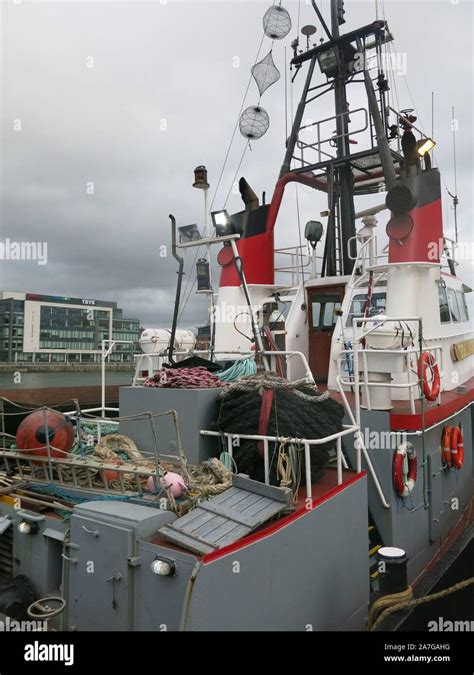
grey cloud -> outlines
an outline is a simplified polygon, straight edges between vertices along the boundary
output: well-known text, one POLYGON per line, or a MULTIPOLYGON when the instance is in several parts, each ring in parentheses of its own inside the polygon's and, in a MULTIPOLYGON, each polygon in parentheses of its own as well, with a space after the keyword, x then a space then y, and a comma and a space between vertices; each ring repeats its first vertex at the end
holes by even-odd
MULTIPOLYGON (((202 195, 191 188, 193 167, 205 162, 214 189, 261 37, 261 20, 269 2, 169 2, 164 5, 157 2, 45 2, 2 5, 2 90, 1 237, 48 242, 49 264, 41 268, 33 263, 1 263, 0 286, 5 289, 77 295, 117 300, 129 316, 138 316, 144 325, 170 325, 177 265, 172 258, 159 258, 160 245, 170 245, 168 213, 174 213, 180 224, 203 223, 202 195), (13 132, 13 120, 21 118, 22 132, 13 132), (94 196, 86 195, 86 183, 94 182, 94 196), (94 68, 86 68, 86 59, 93 56, 94 68), (240 67, 233 68, 233 57, 240 58, 240 67)), ((470 225, 474 216, 472 197, 472 116, 470 90, 472 86, 471 31, 472 3, 429 2, 385 2, 387 16, 396 40, 396 48, 407 53, 407 78, 425 128, 431 128, 431 90, 436 92, 435 135, 439 145, 435 153, 449 189, 453 189, 450 117, 453 104, 460 122, 458 137, 458 166, 459 220, 464 238, 471 238, 470 225)), ((269 201, 284 153, 285 125, 284 94, 284 43, 290 56, 289 40, 274 44, 274 59, 282 74, 280 82, 266 92, 261 102, 271 117, 271 130, 246 153, 241 171, 259 194, 265 189, 269 201)), ((293 186, 285 199, 277 229, 277 246, 297 242, 296 215, 293 186)), ((221 209, 246 141, 237 133, 227 168, 214 206, 221 209)), ((324 196, 301 186, 299 191, 301 224, 325 208, 324 196)), ((346 2, 349 29, 373 20, 373 2, 346 2)), ((189 328, 205 321, 204 298, 192 295, 182 321, 189 328)), ((332 114, 330 97, 306 113, 314 119, 332 114)), ((401 77, 396 79, 400 107, 412 107, 410 95, 401 77)), ((351 108, 365 104, 361 84, 350 90, 351 108)), ((301 23, 316 23, 312 8, 301 2, 301 23)), ((253 82, 245 105, 256 104, 259 95, 253 82)), ((230 211, 242 208, 238 195, 230 194, 228 205, 230 211)), ((294 19, 293 38, 296 31, 297 3, 284 0, 294 19)), ((295 82, 294 101, 295 108, 304 76, 302 71, 295 82)), ((381 200, 377 196, 360 201, 359 209, 381 200)), ((452 233, 453 220, 450 208, 447 230, 452 233)), ((270 40, 265 40, 261 57, 270 49, 270 40)), ((195 274, 188 263, 187 276, 195 274)))

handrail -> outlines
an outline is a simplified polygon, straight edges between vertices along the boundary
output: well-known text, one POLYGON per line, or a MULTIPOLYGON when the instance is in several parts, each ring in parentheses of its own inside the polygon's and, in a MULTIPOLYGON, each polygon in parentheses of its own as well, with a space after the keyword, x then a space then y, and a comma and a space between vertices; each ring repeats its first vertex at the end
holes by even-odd
POLYGON ((357 426, 353 425, 344 425, 343 430, 319 439, 291 438, 280 436, 272 436, 203 430, 200 431, 200 435, 220 437, 223 435, 227 438, 227 445, 229 454, 232 459, 233 451, 232 442, 234 438, 249 440, 263 441, 264 445, 264 468, 265 482, 268 486, 270 479, 269 473, 270 467, 270 463, 268 445, 269 442, 278 442, 280 443, 304 445, 305 451, 305 465, 306 493, 307 499, 312 500, 311 466, 310 451, 310 446, 319 445, 329 442, 333 440, 337 440, 336 448, 338 468, 338 485, 342 484, 342 467, 343 461, 341 438, 349 434, 358 432, 357 426))
MULTIPOLYGON (((305 355, 300 351, 291 350, 279 351, 272 351, 262 350, 259 354, 272 357, 277 356, 285 356, 287 361, 294 356, 298 356, 302 360, 306 378, 314 384, 314 378, 308 362, 305 355)), ((247 358, 250 356, 255 356, 255 351, 233 351, 222 350, 213 352, 215 356, 224 355, 234 355, 243 358, 247 358)), ((207 354, 209 350, 193 350, 192 353, 197 355, 202 354, 207 354)), ((152 355, 160 358, 160 357, 166 355, 166 352, 152 355)), ((137 381, 144 378, 136 378, 137 381)))
POLYGON ((357 427, 358 431, 355 446, 357 453, 356 465, 357 467, 357 472, 360 473, 362 469, 361 464, 361 453, 363 453, 371 476, 373 480, 380 499, 383 506, 388 509, 390 508, 390 504, 386 500, 384 493, 364 443, 362 435, 360 431, 360 416, 358 422, 348 403, 346 395, 340 381, 339 374, 336 378, 336 380, 339 392, 342 398, 349 416, 350 421, 357 427))
POLYGON ((310 149, 318 153, 319 162, 321 159, 321 153, 333 158, 330 154, 321 149, 322 145, 336 141, 345 134, 338 134, 333 132, 331 136, 327 138, 321 139, 321 125, 338 119, 355 115, 360 112, 363 112, 364 121, 362 127, 351 131, 351 136, 362 133, 368 129, 369 123, 369 118, 367 108, 360 107, 355 109, 342 112, 325 119, 310 123, 302 126, 298 129, 296 146, 301 150, 301 158, 297 158, 304 163, 303 150, 310 149), (317 140, 313 143, 308 143, 300 139, 299 135, 303 131, 311 128, 316 127, 317 140))

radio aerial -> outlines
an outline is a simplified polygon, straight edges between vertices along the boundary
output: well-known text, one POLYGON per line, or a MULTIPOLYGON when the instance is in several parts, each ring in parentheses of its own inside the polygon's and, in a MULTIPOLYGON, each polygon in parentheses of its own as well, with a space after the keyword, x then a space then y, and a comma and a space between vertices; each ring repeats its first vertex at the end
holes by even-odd
POLYGON ((313 25, 306 25, 302 27, 301 32, 306 38, 307 40, 307 49, 311 48, 310 47, 310 37, 316 33, 317 32, 317 28, 313 25))

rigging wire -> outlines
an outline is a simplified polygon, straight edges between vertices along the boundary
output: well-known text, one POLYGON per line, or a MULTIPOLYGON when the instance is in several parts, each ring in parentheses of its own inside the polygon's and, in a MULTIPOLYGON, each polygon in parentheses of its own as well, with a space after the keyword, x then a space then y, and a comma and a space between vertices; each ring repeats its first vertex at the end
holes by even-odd
POLYGON ((243 152, 235 173, 225 200, 223 206, 223 208, 225 208, 228 200, 236 181, 239 171, 248 148, 250 148, 250 142, 248 141, 245 145, 243 152))
MULTIPOLYGON (((423 122, 419 113, 406 76, 403 72, 402 76, 414 109, 420 122, 421 127, 425 128, 423 122)), ((398 111, 400 112, 400 107, 396 82, 395 75, 389 68, 389 78, 391 78, 395 93, 396 106, 398 111)), ((435 157, 435 151, 432 152, 433 162, 437 164, 440 173, 440 177, 444 187, 449 196, 453 197, 447 185, 442 171, 435 157)), ((457 196, 456 154, 455 145, 454 146, 454 163, 455 161, 454 174, 455 190, 454 194, 457 196)), ((434 94, 432 91, 432 126, 431 137, 434 138, 434 94)), ((396 54, 393 42, 387 44, 387 47, 392 51, 392 55, 396 60, 396 54)), ((386 21, 385 8, 385 0, 381 0, 383 20, 386 21)), ((450 224, 449 213, 449 209, 446 207, 447 223, 447 229, 449 229, 450 224)), ((453 143, 455 132, 453 128, 453 143)))
POLYGON ((285 139, 288 139, 288 93, 287 88, 288 90, 287 77, 287 49, 285 45, 284 58, 284 78, 285 100, 285 139))
MULTIPOLYGON (((209 209, 211 212, 224 174, 230 154, 233 143, 239 124, 240 119, 251 84, 254 75, 251 74, 248 81, 241 104, 237 118, 226 153, 209 209)), ((196 285, 196 278, 193 279, 192 286, 188 289, 192 276, 188 276, 183 293, 183 302, 178 315, 178 322, 181 319, 194 288, 196 285)), ((254 61, 254 66, 258 61, 265 36, 264 32, 254 61)), ((196 262, 202 248, 197 246, 191 268, 194 268, 196 262)), ((229 195, 235 181, 235 177, 230 188, 229 195)), ((239 167, 243 158, 242 156, 239 167)))
POLYGON ((301 265, 301 282, 304 287, 304 274, 303 255, 303 251, 301 231, 300 209, 299 202, 298 184, 295 182, 296 205, 297 217, 298 231, 300 251, 299 256, 300 261, 301 265))
POLYGON ((457 169, 456 146, 456 135, 455 114, 455 110, 453 105, 452 107, 452 123, 453 145, 453 150, 454 172, 454 182, 455 194, 457 197, 457 169))
MULTIPOLYGON (((297 218, 300 253, 299 257, 301 265, 301 282, 304 286, 304 268, 302 254, 303 256, 302 245, 301 228, 300 211, 299 200, 298 185, 296 182, 295 184, 296 206, 297 218)), ((290 87, 290 99, 291 119, 294 120, 294 84, 292 80, 290 87)))

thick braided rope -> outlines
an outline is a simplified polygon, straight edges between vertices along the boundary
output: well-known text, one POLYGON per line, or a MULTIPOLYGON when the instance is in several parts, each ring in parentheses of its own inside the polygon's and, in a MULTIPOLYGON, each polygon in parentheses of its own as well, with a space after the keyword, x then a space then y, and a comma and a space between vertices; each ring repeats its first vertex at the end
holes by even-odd
MULTIPOLYGON (((400 610, 424 604, 444 597, 461 590, 473 584, 474 584, 474 577, 471 577, 437 593, 414 600, 409 599, 405 600, 400 599, 396 604, 392 604, 384 609, 373 624, 371 625, 369 617, 369 630, 374 631, 378 626, 388 615, 400 610)), ((396 600, 404 594, 411 595, 412 598, 411 587, 409 586, 407 590, 400 594, 395 594, 386 598, 388 601, 391 597, 396 600)))

